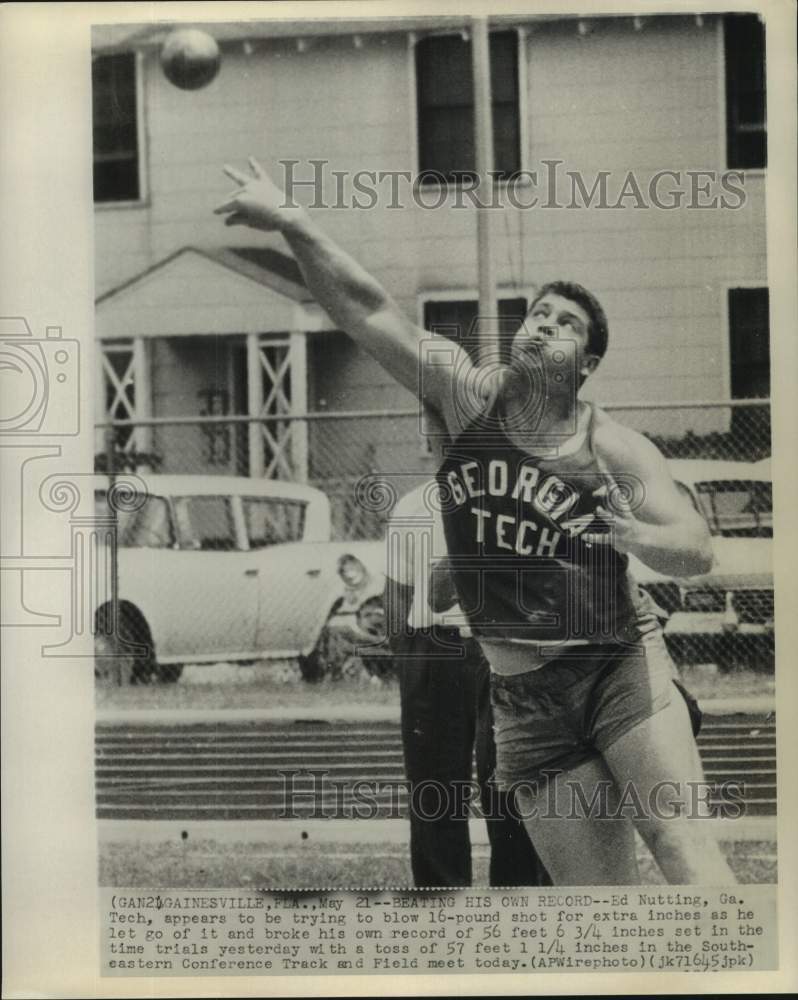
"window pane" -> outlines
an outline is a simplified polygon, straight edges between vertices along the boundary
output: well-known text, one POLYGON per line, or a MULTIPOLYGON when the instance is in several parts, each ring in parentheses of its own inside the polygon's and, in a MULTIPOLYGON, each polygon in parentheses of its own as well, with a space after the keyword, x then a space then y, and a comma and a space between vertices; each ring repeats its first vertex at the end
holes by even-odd
POLYGON ((494 132, 494 169, 506 178, 517 172, 520 167, 520 129, 517 105, 505 104, 493 107, 494 132))
MULTIPOLYGON (((471 59, 471 43, 457 35, 422 39, 416 47, 419 160, 419 171, 435 171, 454 181, 460 175, 472 173, 475 169, 473 90, 471 59)), ((492 96, 494 123, 494 169, 507 176, 520 170, 517 37, 514 31, 490 33, 490 52, 492 96)), ((430 177, 425 183, 435 182, 430 177)))
POLYGON ((731 375, 732 398, 766 398, 770 393, 769 306, 768 288, 736 288, 729 290, 729 324, 731 375))
POLYGON ((420 103, 424 107, 447 106, 461 104, 472 105, 473 93, 470 43, 463 40, 460 35, 452 36, 424 38, 416 46, 416 59, 420 103))
POLYGON ((766 86, 764 25, 756 14, 725 15, 724 23, 727 135, 727 160, 729 168, 744 169, 765 168, 767 161, 766 121, 766 86))
MULTIPOLYGON (((128 531, 136 512, 128 510, 116 510, 117 536, 118 545, 122 545, 121 539, 125 536, 128 531)), ((107 492, 103 490, 95 491, 95 515, 99 518, 107 518, 112 516, 114 512, 109 505, 108 500, 107 492)))
POLYGON ((92 67, 94 170, 94 198, 96 202, 135 200, 139 198, 138 140, 136 80, 136 61, 133 52, 95 57, 92 67))
POLYGON ((420 150, 424 153, 420 162, 420 172, 430 170, 442 174, 448 179, 453 179, 457 173, 474 172, 476 163, 476 157, 474 145, 474 124, 473 107, 432 108, 419 123, 420 141, 420 150))
POLYGON ((164 498, 150 496, 144 502, 143 506, 136 512, 135 516, 127 520, 122 530, 120 526, 119 537, 119 547, 139 548, 169 548, 175 543, 168 504, 164 498))
POLYGON ((299 501, 242 497, 247 532, 250 548, 258 549, 281 543, 300 541, 304 533, 305 511, 306 503, 299 501))
POLYGON ((191 548, 216 551, 228 551, 238 548, 229 497, 200 496, 175 498, 175 507, 181 548, 191 548))
POLYGON ((518 39, 515 31, 490 33, 491 90, 492 103, 503 102, 511 102, 516 103, 518 98, 518 72, 517 67, 518 39))
POLYGON ((477 316, 478 304, 476 300, 447 301, 429 301, 424 304, 424 322, 426 329, 431 331, 435 330, 451 339, 464 340, 472 328, 473 323, 477 316))
MULTIPOLYGON (((424 324, 426 329, 431 330, 435 329, 442 335, 459 341, 473 359, 477 359, 479 342, 478 333, 478 300, 450 300, 448 301, 427 301, 424 307, 424 324)), ((524 297, 499 299, 499 314, 498 329, 501 360, 507 362, 513 337, 524 319, 527 309, 527 301, 524 297)))
POLYGON ((703 512, 713 532, 728 536, 772 537, 772 484, 759 481, 717 481, 697 483, 696 487, 703 512))

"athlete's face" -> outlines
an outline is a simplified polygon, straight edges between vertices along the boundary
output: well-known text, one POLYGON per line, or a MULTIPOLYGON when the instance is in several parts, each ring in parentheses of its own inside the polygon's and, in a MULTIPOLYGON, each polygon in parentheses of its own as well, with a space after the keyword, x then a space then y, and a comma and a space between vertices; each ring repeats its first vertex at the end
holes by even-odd
POLYGON ((534 304, 513 340, 511 354, 513 361, 520 364, 541 364, 547 369, 554 364, 561 372, 563 353, 574 353, 577 371, 584 377, 591 373, 598 364, 599 359, 588 351, 590 320, 588 313, 578 303, 554 293, 548 293, 534 304))

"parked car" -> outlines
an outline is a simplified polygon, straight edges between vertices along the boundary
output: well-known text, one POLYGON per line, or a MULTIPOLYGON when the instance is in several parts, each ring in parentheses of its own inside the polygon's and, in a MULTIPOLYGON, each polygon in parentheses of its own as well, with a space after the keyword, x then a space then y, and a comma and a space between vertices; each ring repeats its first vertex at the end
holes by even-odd
POLYGON ((743 664, 771 670, 774 662, 774 609, 772 555, 772 485, 769 461, 756 463, 694 459, 668 462, 675 481, 710 525, 715 561, 710 573, 697 577, 668 579, 633 559, 630 565, 639 582, 670 615, 664 632, 671 653, 679 665, 691 662, 715 662, 723 670, 743 664))
POLYGON ((330 541, 330 505, 324 493, 309 486, 263 479, 177 475, 118 475, 109 501, 109 479, 97 476, 95 494, 97 516, 108 516, 111 507, 117 511, 118 623, 114 628, 110 593, 104 594, 95 611, 96 673, 99 681, 176 681, 185 664, 210 664, 220 661, 246 663, 267 659, 298 659, 303 676, 310 681, 343 670, 354 652, 353 639, 378 636, 383 626, 382 610, 383 572, 370 543, 330 541))

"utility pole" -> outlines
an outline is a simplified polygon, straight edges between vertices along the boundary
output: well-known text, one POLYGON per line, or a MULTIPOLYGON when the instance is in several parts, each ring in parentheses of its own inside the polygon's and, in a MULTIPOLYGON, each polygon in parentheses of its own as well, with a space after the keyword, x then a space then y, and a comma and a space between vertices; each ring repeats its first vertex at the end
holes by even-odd
POLYGON ((494 350, 498 331, 498 312, 494 268, 494 256, 492 244, 492 213, 490 207, 481 207, 492 203, 493 169, 494 163, 489 34, 487 16, 472 18, 472 70, 474 89, 476 168, 479 181, 477 215, 477 251, 479 310, 479 357, 482 364, 494 350))

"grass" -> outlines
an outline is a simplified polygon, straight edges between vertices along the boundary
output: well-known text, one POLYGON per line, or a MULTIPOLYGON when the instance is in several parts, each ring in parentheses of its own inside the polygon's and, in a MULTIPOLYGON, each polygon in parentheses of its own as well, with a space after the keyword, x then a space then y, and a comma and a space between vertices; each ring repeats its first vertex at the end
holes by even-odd
POLYGON ((231 664, 220 664, 210 667, 187 667, 178 683, 167 685, 151 685, 123 687, 99 687, 96 692, 96 706, 98 710, 195 709, 313 709, 328 706, 344 707, 354 704, 399 706, 398 684, 395 680, 374 682, 364 673, 352 678, 336 681, 326 679, 316 684, 308 684, 298 679, 298 674, 280 664, 273 665, 265 664, 239 667, 231 664))
MULTIPOLYGON (((308 840, 290 844, 270 842, 267 822, 262 840, 239 842, 209 839, 153 841, 150 837, 138 842, 104 840, 100 845, 99 884, 111 886, 144 886, 153 888, 322 887, 412 886, 407 843, 319 843, 308 840)), ((310 686, 297 680, 293 672, 277 665, 242 667, 224 665, 187 668, 178 684, 98 689, 97 708, 110 710, 205 709, 310 709, 343 708, 354 705, 400 706, 397 681, 373 684, 365 676, 310 686)), ((750 671, 719 675, 705 668, 684 671, 684 683, 701 699, 773 694, 774 678, 750 671)), ((723 845, 734 873, 741 883, 774 883, 777 878, 775 842, 728 842, 723 845)), ((488 884, 488 855, 486 845, 473 845, 474 885, 488 884)), ((641 876, 647 884, 660 884, 664 881, 647 851, 640 847, 641 876)))
MULTIPOLYGON (((237 667, 231 663, 205 667, 187 667, 178 683, 173 684, 98 688, 96 702, 97 710, 254 709, 305 709, 344 708, 354 705, 394 706, 398 710, 399 700, 398 685, 395 679, 383 682, 372 680, 365 674, 337 681, 325 680, 312 686, 299 680, 297 674, 284 664, 237 667)), ((683 681, 695 697, 704 700, 716 698, 774 694, 775 684, 773 676, 745 670, 720 675, 707 667, 694 667, 682 671, 683 681)))
POLYGON ((683 668, 680 672, 683 683, 698 700, 709 700, 716 698, 775 695, 775 679, 773 675, 751 670, 741 670, 721 674, 710 668, 714 665, 698 665, 700 666, 683 668))
MULTIPOLYGON (((300 843, 295 846, 271 844, 267 841, 232 843, 208 839, 192 842, 132 843, 108 842, 100 845, 99 885, 157 888, 239 888, 411 887, 413 883, 407 845, 403 843, 300 843)), ((740 883, 775 883, 777 879, 776 845, 768 841, 722 842, 730 866, 740 883)), ((484 844, 473 847, 474 886, 488 885, 488 849, 484 844)), ((664 879, 647 851, 641 845, 639 857, 644 884, 664 884, 664 879)))

